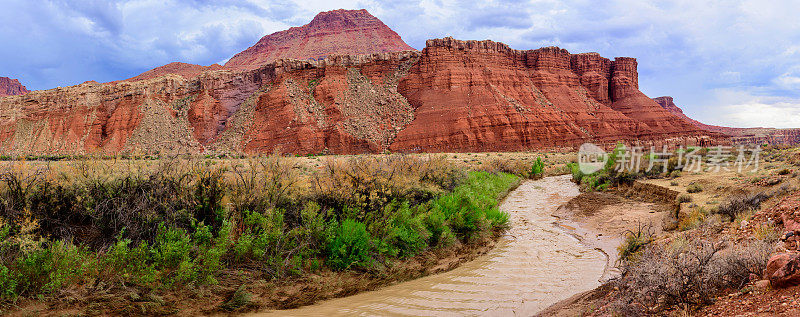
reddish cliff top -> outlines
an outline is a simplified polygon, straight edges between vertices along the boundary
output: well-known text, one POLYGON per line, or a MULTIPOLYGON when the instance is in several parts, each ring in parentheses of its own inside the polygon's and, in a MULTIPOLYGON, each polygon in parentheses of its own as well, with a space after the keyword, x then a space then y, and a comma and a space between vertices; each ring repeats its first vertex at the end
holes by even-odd
POLYGON ((20 83, 17 79, 13 79, 5 77, 0 77, 0 97, 5 96, 19 95, 23 95, 29 92, 25 86, 20 83))
POLYGON ((366 54, 401 51, 414 49, 405 43, 397 33, 392 30, 381 21, 365 10, 339 10, 319 13, 310 23, 300 27, 295 27, 265 36, 253 46, 244 51, 237 54, 226 63, 225 67, 240 69, 252 69, 272 61, 284 58, 299 59, 322 59, 329 55, 340 54, 366 54))
POLYGON ((169 74, 174 74, 182 76, 186 78, 191 78, 200 75, 202 72, 223 69, 222 65, 215 64, 208 66, 204 66, 179 62, 175 62, 152 69, 137 76, 128 79, 125 81, 135 81, 151 79, 169 74))

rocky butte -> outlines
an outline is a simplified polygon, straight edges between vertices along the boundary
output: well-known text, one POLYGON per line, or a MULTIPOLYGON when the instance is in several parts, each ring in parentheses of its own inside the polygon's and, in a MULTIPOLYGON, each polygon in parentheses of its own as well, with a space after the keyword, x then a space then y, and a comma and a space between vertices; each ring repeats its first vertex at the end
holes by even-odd
POLYGON ((318 60, 334 54, 366 54, 414 50, 402 40, 400 36, 381 21, 365 10, 336 10, 320 13, 308 24, 265 36, 253 46, 233 56, 224 66, 235 69, 251 69, 279 59, 309 59, 318 60))
POLYGON ((19 95, 23 95, 29 92, 26 87, 21 84, 17 79, 13 79, 5 77, 0 77, 0 97, 7 96, 19 95))
POLYGON ((450 38, 428 40, 423 51, 413 50, 385 25, 364 10, 352 11, 339 10, 321 13, 308 25, 269 35, 221 67, 173 63, 125 81, 102 84, 89 82, 76 86, 31 92, 25 95, 0 98, 0 150, 14 154, 61 153, 245 153, 289 153, 302 154, 333 153, 506 151, 571 147, 590 142, 612 145, 618 141, 648 145, 674 144, 703 145, 730 142, 725 135, 705 129, 667 110, 638 90, 637 60, 626 57, 607 59, 595 53, 574 54, 556 47, 520 51, 494 41, 462 41, 450 38))

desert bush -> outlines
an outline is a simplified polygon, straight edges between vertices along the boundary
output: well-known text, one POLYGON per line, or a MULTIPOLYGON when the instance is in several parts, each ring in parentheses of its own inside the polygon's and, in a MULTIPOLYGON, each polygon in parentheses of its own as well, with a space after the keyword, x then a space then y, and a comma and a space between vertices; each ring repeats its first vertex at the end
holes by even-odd
POLYGON ((687 186, 686 191, 689 193, 696 193, 701 192, 703 191, 703 187, 701 185, 694 183, 692 183, 687 186))
POLYGON ((690 195, 686 194, 682 194, 677 196, 676 201, 679 203, 685 203, 690 202, 692 201, 692 197, 690 195))
POLYGON ((679 220, 678 229, 682 231, 698 228, 699 227, 709 220, 710 212, 702 207, 695 207, 690 210, 686 215, 679 220))
MULTIPOLYGON (((451 167, 438 162, 443 165, 425 164, 405 156, 393 156, 385 159, 371 158, 361 158, 344 161, 328 161, 321 172, 313 174, 311 199, 319 203, 322 207, 340 211, 347 209, 358 211, 362 215, 355 219, 369 226, 375 221, 387 219, 382 212, 386 206, 394 201, 406 200, 414 205, 431 199, 445 192, 444 186, 450 186, 457 181, 448 177, 459 177, 458 173, 452 172, 451 167)), ((339 213, 338 220, 344 220, 339 213)))
POLYGON ((483 161, 479 160, 476 163, 480 165, 474 169, 491 173, 502 173, 513 174, 522 177, 533 177, 531 174, 531 166, 526 161, 502 157, 502 153, 498 153, 496 157, 483 161))
POLYGON ((713 296, 727 289, 738 289, 748 282, 750 274, 760 274, 766 265, 771 248, 771 244, 760 241, 752 241, 740 244, 732 244, 724 241, 715 242, 696 237, 683 236, 668 244, 650 244, 635 261, 627 262, 623 269, 623 276, 615 282, 621 295, 614 307, 623 315, 640 315, 648 313, 657 313, 676 305, 696 306, 710 303, 713 296))
POLYGON ((241 164, 237 164, 232 167, 234 183, 230 186, 232 190, 231 201, 237 210, 260 211, 272 208, 286 208, 293 204, 300 190, 301 179, 296 172, 297 165, 288 163, 278 156, 270 156, 262 159, 250 158, 241 164))
POLYGON ((654 238, 650 226, 645 226, 640 223, 635 231, 631 230, 626 231, 625 236, 626 237, 623 243, 618 248, 618 252, 621 262, 628 262, 636 259, 636 257, 643 248, 652 242, 654 238))
POLYGON ((771 197, 771 195, 763 192, 753 193, 736 195, 726 198, 717 208, 716 212, 726 217, 732 222, 738 215, 759 209, 762 202, 771 197))
POLYGON ((699 241, 691 240, 664 246, 658 245, 644 249, 639 261, 627 267, 624 278, 620 280, 618 287, 623 291, 622 301, 631 309, 639 310, 639 314, 651 312, 654 303, 661 305, 655 309, 661 309, 678 304, 690 304, 695 305, 708 303, 713 292, 711 277, 708 273, 712 259, 722 249, 721 245, 705 241, 699 241))

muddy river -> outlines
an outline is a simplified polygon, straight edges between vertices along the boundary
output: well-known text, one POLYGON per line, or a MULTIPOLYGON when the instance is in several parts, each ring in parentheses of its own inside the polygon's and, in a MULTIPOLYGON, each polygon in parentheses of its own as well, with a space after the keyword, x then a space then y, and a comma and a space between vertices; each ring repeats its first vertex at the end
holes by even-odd
POLYGON ((307 316, 460 316, 464 315, 501 316, 530 316, 561 300, 599 286, 607 263, 607 258, 604 253, 582 243, 572 234, 554 224, 558 220, 553 215, 557 208, 579 194, 579 190, 570 180, 570 176, 559 176, 526 182, 506 197, 500 208, 510 214, 511 227, 492 251, 449 272, 434 275, 343 298, 324 301, 317 304, 293 310, 260 313, 256 315, 307 316))

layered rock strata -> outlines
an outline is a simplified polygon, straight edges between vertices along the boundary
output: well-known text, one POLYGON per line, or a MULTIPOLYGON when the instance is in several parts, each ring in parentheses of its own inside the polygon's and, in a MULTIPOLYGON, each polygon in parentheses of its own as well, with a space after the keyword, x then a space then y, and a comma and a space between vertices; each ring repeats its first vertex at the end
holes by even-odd
POLYGON ((635 60, 630 58, 605 59, 596 54, 573 54, 555 47, 524 51, 511 49, 505 44, 489 41, 461 41, 449 38, 429 40, 424 50, 358 55, 333 55, 321 60, 281 59, 251 70, 202 70, 198 75, 185 77, 172 74, 139 80, 103 84, 91 83, 0 98, 0 151, 13 154, 92 153, 200 153, 204 152, 313 154, 320 153, 433 152, 458 151, 507 151, 579 146, 583 141, 610 145, 620 141, 644 145, 679 144, 692 145, 726 142, 720 134, 706 131, 669 112, 639 91, 635 60))
POLYGON ((251 47, 231 58, 224 66, 235 69, 252 69, 279 59, 308 59, 321 60, 330 55, 345 54, 366 54, 414 50, 403 41, 399 35, 367 11, 368 10, 337 10, 319 13, 309 24, 274 33, 264 37, 251 47))

